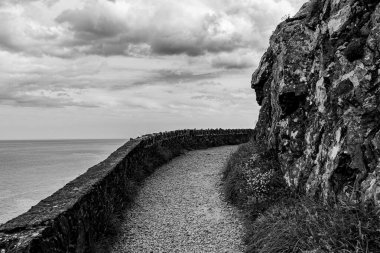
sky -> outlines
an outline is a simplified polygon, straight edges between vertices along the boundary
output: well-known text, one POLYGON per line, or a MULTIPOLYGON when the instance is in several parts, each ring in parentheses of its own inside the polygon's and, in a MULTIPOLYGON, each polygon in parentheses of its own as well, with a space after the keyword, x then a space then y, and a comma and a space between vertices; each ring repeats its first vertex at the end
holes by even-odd
POLYGON ((250 87, 250 79, 269 43, 269 38, 278 23, 286 16, 295 14, 306 0, 127 0, 0 0, 0 139, 59 139, 118 138, 125 139, 149 133, 179 129, 208 128, 253 128, 260 109, 255 100, 255 93, 250 87))

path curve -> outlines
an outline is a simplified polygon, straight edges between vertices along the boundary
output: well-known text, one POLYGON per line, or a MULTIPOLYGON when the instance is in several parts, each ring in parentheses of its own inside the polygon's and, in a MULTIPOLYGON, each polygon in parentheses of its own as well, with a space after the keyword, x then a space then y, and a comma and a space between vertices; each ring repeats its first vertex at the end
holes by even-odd
POLYGON ((192 151, 174 159, 167 164, 161 167, 150 177, 146 180, 132 208, 127 211, 121 234, 113 248, 113 252, 221 252, 243 252, 244 248, 242 243, 243 227, 238 210, 224 201, 221 192, 221 173, 230 154, 237 150, 237 146, 225 146, 204 150, 192 151))

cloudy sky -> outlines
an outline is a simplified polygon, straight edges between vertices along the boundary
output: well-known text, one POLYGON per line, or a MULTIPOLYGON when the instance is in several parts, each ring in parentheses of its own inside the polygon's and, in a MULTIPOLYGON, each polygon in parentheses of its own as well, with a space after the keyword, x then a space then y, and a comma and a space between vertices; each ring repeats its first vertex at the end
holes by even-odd
POLYGON ((294 15, 305 0, 88 0, 0 0, 0 139, 114 138, 126 138, 152 132, 188 128, 253 128, 259 109, 255 101, 254 91, 250 89, 250 78, 268 44, 270 34, 285 15, 294 15))

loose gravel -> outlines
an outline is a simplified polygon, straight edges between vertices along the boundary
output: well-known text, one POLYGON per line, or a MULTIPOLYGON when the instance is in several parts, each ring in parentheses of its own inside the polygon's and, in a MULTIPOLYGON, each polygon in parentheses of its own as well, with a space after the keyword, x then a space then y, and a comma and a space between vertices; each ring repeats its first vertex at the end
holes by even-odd
POLYGON ((121 234, 113 248, 113 252, 228 252, 244 252, 244 247, 242 241, 244 231, 239 211, 225 202, 222 195, 221 174, 230 154, 237 150, 237 146, 224 146, 205 150, 192 151, 174 159, 169 163, 159 168, 152 176, 147 179, 138 196, 134 205, 126 212, 121 234))

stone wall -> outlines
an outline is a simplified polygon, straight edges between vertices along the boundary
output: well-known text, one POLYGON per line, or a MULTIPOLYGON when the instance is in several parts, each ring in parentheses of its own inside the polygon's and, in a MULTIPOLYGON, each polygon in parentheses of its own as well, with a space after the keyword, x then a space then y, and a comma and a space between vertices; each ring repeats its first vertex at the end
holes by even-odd
POLYGON ((1 253, 19 252, 50 252, 93 252, 96 241, 104 231, 108 220, 114 212, 125 208, 131 200, 131 189, 140 183, 158 167, 187 150, 199 149, 227 145, 240 144, 248 141, 253 132, 249 129, 235 130, 184 130, 147 135, 129 141, 113 153, 104 161, 92 167, 85 173, 69 183, 51 196, 43 200, 27 212, 0 226, 0 247, 1 253))

